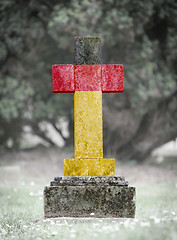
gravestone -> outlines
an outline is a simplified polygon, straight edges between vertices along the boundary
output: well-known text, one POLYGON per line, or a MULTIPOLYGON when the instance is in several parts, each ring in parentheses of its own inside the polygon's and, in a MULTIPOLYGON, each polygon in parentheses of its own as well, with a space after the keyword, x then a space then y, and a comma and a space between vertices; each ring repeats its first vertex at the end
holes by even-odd
POLYGON ((135 216, 135 187, 128 187, 128 183, 123 177, 115 176, 115 159, 109 158, 103 158, 103 139, 102 116, 102 92, 123 92, 123 66, 119 64, 111 64, 109 65, 101 64, 101 42, 100 38, 90 37, 77 37, 75 40, 75 64, 57 65, 53 65, 52 71, 53 79, 53 92, 58 93, 69 92, 74 94, 74 122, 75 158, 68 159, 64 159, 64 176, 60 177, 55 177, 50 186, 46 186, 44 190, 44 213, 45 217, 124 217, 126 218, 135 216))

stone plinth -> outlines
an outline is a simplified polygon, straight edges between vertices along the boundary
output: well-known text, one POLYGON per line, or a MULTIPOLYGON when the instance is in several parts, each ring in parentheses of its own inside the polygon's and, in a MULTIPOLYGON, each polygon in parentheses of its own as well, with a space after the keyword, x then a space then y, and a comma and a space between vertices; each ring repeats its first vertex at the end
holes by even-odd
POLYGON ((50 186, 46 186, 44 190, 44 213, 45 217, 49 218, 58 217, 82 217, 123 218, 133 218, 135 215, 135 187, 128 187, 128 182, 122 177, 57 177, 51 182, 50 186))

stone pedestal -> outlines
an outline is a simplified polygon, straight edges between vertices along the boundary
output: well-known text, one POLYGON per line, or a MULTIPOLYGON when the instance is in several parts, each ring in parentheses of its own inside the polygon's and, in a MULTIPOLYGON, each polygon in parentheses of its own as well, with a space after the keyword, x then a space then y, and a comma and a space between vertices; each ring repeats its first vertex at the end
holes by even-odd
POLYGON ((135 187, 128 187, 128 182, 122 177, 55 177, 50 186, 46 186, 44 190, 44 213, 45 217, 49 218, 60 217, 82 217, 121 218, 133 218, 135 215, 135 187))

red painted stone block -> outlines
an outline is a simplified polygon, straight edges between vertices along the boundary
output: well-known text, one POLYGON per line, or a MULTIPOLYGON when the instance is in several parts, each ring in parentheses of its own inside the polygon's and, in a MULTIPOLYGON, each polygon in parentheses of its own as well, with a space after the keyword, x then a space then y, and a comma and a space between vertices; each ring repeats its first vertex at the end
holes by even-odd
POLYGON ((75 91, 74 78, 74 65, 68 64, 64 65, 53 65, 52 68, 53 87, 53 92, 56 93, 74 92, 75 91))
POLYGON ((101 65, 75 65, 75 91, 101 91, 101 65))
POLYGON ((102 92, 123 92, 123 65, 115 65, 109 64, 111 65, 104 65, 103 63, 102 68, 102 92))

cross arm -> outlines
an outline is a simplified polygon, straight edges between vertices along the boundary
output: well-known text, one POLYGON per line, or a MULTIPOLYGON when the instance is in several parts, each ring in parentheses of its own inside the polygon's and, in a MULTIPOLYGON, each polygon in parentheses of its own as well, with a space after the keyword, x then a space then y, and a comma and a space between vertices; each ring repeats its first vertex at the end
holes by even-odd
POLYGON ((107 64, 93 65, 75 65, 68 64, 64 65, 52 65, 53 87, 53 93, 62 93, 80 91, 91 91, 114 92, 123 92, 123 65, 117 64, 113 64, 105 65, 107 64))
POLYGON ((54 65, 52 66, 52 70, 53 88, 53 92, 56 93, 64 93, 71 92, 71 93, 75 91, 74 74, 74 65, 70 64, 63 64, 59 65, 54 65))
POLYGON ((106 65, 103 64, 102 67, 102 92, 107 93, 119 92, 123 92, 123 65, 118 64, 112 65, 114 64, 106 65))

